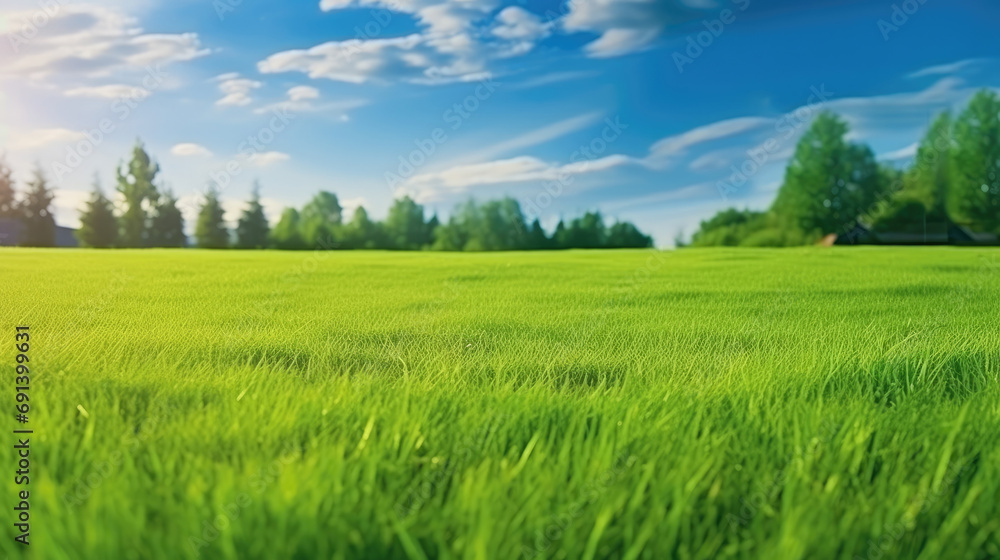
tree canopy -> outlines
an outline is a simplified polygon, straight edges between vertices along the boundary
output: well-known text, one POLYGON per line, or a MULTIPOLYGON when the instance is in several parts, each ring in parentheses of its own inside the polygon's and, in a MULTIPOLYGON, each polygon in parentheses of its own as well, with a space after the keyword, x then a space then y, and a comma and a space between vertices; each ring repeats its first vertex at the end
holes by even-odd
POLYGON ((811 243, 828 234, 843 234, 853 231, 858 224, 874 233, 874 241, 882 234, 934 234, 938 240, 949 239, 951 225, 966 227, 974 233, 1000 234, 1000 100, 994 92, 985 90, 976 94, 956 119, 946 112, 936 117, 919 143, 911 167, 903 169, 878 164, 871 149, 847 140, 849 128, 843 119, 827 111, 818 115, 798 142, 778 194, 771 208, 766 211, 724 210, 710 220, 703 221, 691 244, 695 246, 726 245, 798 245, 811 243))

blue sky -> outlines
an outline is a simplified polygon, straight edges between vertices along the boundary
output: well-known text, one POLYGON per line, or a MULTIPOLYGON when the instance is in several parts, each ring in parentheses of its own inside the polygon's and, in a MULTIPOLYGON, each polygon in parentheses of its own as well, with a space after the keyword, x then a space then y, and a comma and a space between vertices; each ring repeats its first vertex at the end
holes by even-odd
POLYGON ((287 205, 299 206, 319 190, 331 190, 350 208, 362 203, 374 216, 383 216, 394 197, 408 194, 444 216, 457 201, 512 196, 546 225, 589 209, 634 222, 666 246, 680 230, 690 234, 700 220, 727 206, 765 208, 771 203, 796 140, 819 110, 834 110, 849 120, 854 140, 868 143, 883 160, 905 165, 928 122, 940 110, 960 107, 976 89, 999 87, 1000 54, 995 32, 1000 6, 986 0, 904 2, 751 0, 596 0, 503 2, 499 0, 107 0, 12 0, 0 12, 0 145, 22 180, 39 163, 57 188, 57 221, 72 226, 97 172, 107 193, 113 190, 114 168, 140 137, 162 168, 161 182, 177 194, 190 219, 207 184, 219 185, 231 220, 236 218, 254 180, 259 180, 272 219, 287 205))

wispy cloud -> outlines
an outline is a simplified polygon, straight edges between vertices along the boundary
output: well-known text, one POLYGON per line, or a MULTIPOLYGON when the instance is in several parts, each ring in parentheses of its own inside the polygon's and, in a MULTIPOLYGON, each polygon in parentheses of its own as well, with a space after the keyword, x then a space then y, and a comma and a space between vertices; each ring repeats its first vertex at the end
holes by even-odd
POLYGON ((652 145, 645 161, 650 166, 660 168, 670 164, 676 157, 682 155, 690 148, 696 145, 737 135, 772 124, 774 119, 758 117, 741 117, 713 123, 695 128, 680 134, 664 138, 652 145))
POLYGON ((82 132, 61 128, 47 128, 28 131, 14 136, 10 139, 9 144, 12 148, 26 150, 40 148, 52 144, 65 144, 81 140, 86 137, 82 132))
POLYGON ((321 112, 336 113, 344 123, 348 120, 348 111, 367 105, 368 101, 361 99, 351 99, 321 103, 317 103, 321 96, 319 90, 310 86, 294 86, 287 91, 285 100, 259 107, 254 110, 254 114, 265 114, 276 110, 286 112, 321 112))
POLYGON ((171 154, 180 157, 210 157, 213 153, 203 146, 195 143, 179 143, 171 148, 171 154))
POLYGON ((907 76, 909 78, 914 78, 937 75, 951 75, 971 66, 984 61, 981 59, 967 59, 951 63, 927 67, 912 73, 907 76))
POLYGON ((141 87, 119 84, 109 84, 98 86, 85 86, 68 89, 63 93, 68 97, 84 97, 108 99, 118 99, 122 98, 139 99, 143 99, 149 96, 151 92, 141 87))
POLYGON ((489 160, 508 153, 540 145, 583 129, 599 121, 603 114, 599 112, 590 112, 561 120, 557 122, 546 125, 464 156, 462 159, 466 161, 482 161, 489 160))
POLYGON ((264 167, 286 161, 290 159, 290 154, 274 151, 269 151, 251 154, 247 159, 247 164, 257 167, 264 167))
POLYGON ((537 181, 560 181, 565 182, 567 177, 608 170, 631 162, 630 157, 619 155, 613 155, 602 158, 571 163, 561 165, 547 162, 531 156, 524 156, 508 159, 454 167, 438 173, 430 173, 414 176, 405 183, 402 191, 412 195, 422 201, 433 200, 446 193, 461 193, 474 186, 491 185, 537 181))

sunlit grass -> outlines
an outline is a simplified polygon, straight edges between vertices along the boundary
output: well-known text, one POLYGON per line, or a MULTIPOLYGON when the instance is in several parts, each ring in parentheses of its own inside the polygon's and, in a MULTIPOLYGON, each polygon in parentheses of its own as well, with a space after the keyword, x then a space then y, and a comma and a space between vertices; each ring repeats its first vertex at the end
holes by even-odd
MULTIPOLYGON (((693 558, 988 558, 1000 556, 1000 262, 992 249, 860 249, 650 251, 474 254, 145 251, 0 251, 0 321, 8 331, 0 356, 13 364, 13 325, 31 325, 32 555, 15 548, 8 512, 1 551, 15 558, 693 558)), ((13 475, 13 449, 0 445, 0 466, 13 475)), ((5 475, 4 495, 14 496, 13 476, 5 475)))

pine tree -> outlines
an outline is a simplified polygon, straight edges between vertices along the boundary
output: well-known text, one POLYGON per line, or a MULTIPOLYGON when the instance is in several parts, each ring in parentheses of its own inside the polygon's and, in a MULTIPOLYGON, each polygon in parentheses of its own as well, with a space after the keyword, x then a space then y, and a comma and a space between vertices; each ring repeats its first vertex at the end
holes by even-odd
POLYGON ((118 235, 118 225, 114 212, 113 204, 103 193, 98 180, 95 178, 92 196, 81 213, 80 219, 81 227, 74 233, 83 247, 103 248, 113 247, 116 243, 118 235))
POLYGON ((178 200, 171 191, 166 191, 158 199, 154 211, 150 236, 150 245, 156 247, 184 247, 187 243, 184 227, 183 214, 177 206, 178 200))
POLYGON ((540 221, 536 218, 531 224, 528 236, 527 248, 530 250, 540 250, 550 248, 550 240, 540 223, 540 221))
POLYGON ((219 200, 218 193, 214 188, 210 188, 205 196, 205 200, 199 212, 195 230, 195 236, 199 247, 216 249, 229 247, 229 233, 224 222, 224 211, 219 200))
POLYGON ((159 170, 158 165, 152 162, 141 142, 137 142, 133 150, 132 158, 126 169, 117 169, 117 190, 124 196, 126 208, 120 219, 120 233, 119 244, 124 247, 143 247, 149 243, 150 233, 150 217, 147 210, 158 199, 154 182, 159 170))
POLYGON ((260 186, 255 183, 251 199, 248 203, 248 207, 243 213, 238 223, 237 230, 237 245, 242 248, 253 249, 262 249, 267 247, 270 228, 260 200, 260 186))
POLYGON ((50 247, 55 245, 55 222, 50 207, 54 196, 48 185, 43 172, 40 167, 35 170, 33 179, 29 182, 24 202, 21 206, 25 228, 22 237, 22 245, 36 247, 50 247))
POLYGON ((11 170, 4 158, 0 157, 0 218, 17 218, 21 216, 16 199, 16 192, 11 170))
POLYGON ((977 231, 1000 233, 1000 100, 995 93, 985 90, 975 95, 967 108, 957 119, 954 130, 954 151, 952 155, 951 185, 948 203, 949 212, 956 221, 970 225, 977 231))

